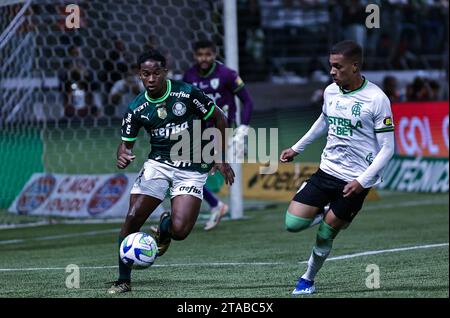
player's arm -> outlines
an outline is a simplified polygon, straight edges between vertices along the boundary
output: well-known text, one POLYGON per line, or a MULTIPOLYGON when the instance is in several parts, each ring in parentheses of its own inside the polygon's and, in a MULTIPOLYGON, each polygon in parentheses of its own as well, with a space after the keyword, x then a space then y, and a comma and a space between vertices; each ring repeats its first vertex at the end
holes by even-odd
POLYGON ((214 165, 211 171, 213 174, 217 169, 221 172, 224 177, 226 183, 230 185, 234 182, 234 172, 228 163, 224 162, 225 154, 226 143, 225 128, 227 128, 227 119, 225 115, 221 109, 215 105, 214 101, 211 99, 203 92, 197 88, 193 88, 191 95, 192 97, 194 110, 199 116, 203 120, 212 120, 216 128, 220 131, 221 145, 221 155, 222 161, 214 165))
POLYGON ((248 132, 248 128, 252 111, 253 111, 253 101, 244 83, 238 74, 234 71, 230 72, 231 85, 231 89, 234 95, 236 95, 243 104, 243 108, 241 112, 241 122, 239 127, 238 127, 235 135, 239 138, 243 138, 248 132))
POLYGON ((228 185, 232 185, 234 181, 235 174, 231 167, 225 160, 226 139, 225 130, 227 127, 227 119, 225 115, 222 110, 218 107, 214 106, 214 109, 212 113, 211 118, 214 122, 214 126, 220 131, 221 145, 221 154, 222 161, 215 164, 211 172, 213 175, 217 169, 220 171, 224 177, 225 181, 228 185))
POLYGON ((127 112, 126 112, 122 121, 121 134, 121 138, 122 140, 118 147, 116 155, 116 166, 120 169, 124 169, 134 160, 136 156, 132 152, 133 147, 137 138, 138 133, 141 126, 141 122, 134 115, 130 107, 127 112))
POLYGON ((135 142, 133 141, 122 141, 119 145, 117 151, 117 160, 116 165, 119 169, 123 169, 127 167, 135 158, 136 156, 132 154, 132 150, 135 142))
POLYGON ((242 116, 241 124, 244 125, 248 126, 250 121, 250 117, 253 109, 253 101, 246 87, 242 87, 236 94, 243 105, 242 116))
POLYGON ((289 162, 293 160, 296 155, 297 155, 305 149, 307 145, 311 143, 315 140, 324 135, 328 130, 328 123, 326 115, 323 112, 311 127, 307 133, 295 144, 290 148, 283 150, 280 156, 280 162, 289 162))
POLYGON ((388 163, 394 154, 394 144, 395 146, 394 132, 392 131, 390 132, 385 132, 381 134, 376 134, 377 141, 381 148, 379 152, 375 157, 373 161, 367 169, 357 179, 352 181, 345 186, 343 192, 345 197, 351 196, 354 193, 358 193, 362 192, 365 188, 369 188, 368 183, 375 178, 375 177, 388 163))
POLYGON ((346 185, 343 191, 345 197, 351 196, 354 193, 361 193, 365 188, 369 188, 372 181, 387 164, 394 154, 395 148, 394 128, 391 109, 389 100, 386 96, 382 95, 378 104, 377 110, 375 114, 375 134, 380 150, 368 168, 357 178, 346 185))

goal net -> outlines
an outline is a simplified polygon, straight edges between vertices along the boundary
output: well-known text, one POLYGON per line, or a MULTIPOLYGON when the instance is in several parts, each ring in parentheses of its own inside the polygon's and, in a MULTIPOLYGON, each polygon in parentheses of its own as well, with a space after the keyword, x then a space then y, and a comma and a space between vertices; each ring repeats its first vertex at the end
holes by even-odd
MULTIPOLYGON (((0 174, 0 207, 5 208, 10 204, 33 172, 81 174, 117 173, 115 165, 115 152, 120 139, 121 118, 125 107, 139 89, 133 65, 141 52, 151 47, 161 50, 167 58, 171 78, 180 79, 183 73, 193 62, 192 43, 198 40, 208 38, 218 43, 218 57, 223 58, 222 1, 188 0, 68 0, 9 0, 0 2, 0 139, 0 157, 3 165, 0 174)), ((138 160, 127 171, 138 172, 149 151, 148 137, 142 131, 135 148, 138 160)))

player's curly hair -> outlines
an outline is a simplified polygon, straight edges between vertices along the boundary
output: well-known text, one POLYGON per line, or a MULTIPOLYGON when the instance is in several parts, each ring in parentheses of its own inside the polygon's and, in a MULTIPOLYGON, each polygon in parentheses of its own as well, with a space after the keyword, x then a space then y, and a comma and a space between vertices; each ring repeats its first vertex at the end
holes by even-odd
POLYGON ((161 67, 166 67, 166 59, 163 54, 161 54, 158 50, 152 49, 150 49, 141 54, 138 58, 137 63, 137 65, 140 69, 140 65, 143 63, 144 63, 149 60, 162 62, 161 63, 161 67))

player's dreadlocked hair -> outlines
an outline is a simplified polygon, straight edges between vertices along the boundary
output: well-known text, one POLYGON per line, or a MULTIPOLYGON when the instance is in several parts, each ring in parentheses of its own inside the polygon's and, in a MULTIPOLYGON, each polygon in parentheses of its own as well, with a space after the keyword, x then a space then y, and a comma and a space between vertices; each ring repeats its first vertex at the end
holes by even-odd
POLYGON ((330 54, 340 54, 344 56, 344 57, 355 61, 358 62, 358 63, 361 68, 363 61, 363 50, 361 46, 357 43, 353 41, 349 40, 344 40, 334 45, 331 49, 330 54))
POLYGON ((139 68, 141 64, 146 62, 148 60, 157 61, 161 62, 161 66, 164 67, 166 67, 166 59, 159 51, 152 49, 149 50, 143 53, 138 57, 137 64, 139 68))

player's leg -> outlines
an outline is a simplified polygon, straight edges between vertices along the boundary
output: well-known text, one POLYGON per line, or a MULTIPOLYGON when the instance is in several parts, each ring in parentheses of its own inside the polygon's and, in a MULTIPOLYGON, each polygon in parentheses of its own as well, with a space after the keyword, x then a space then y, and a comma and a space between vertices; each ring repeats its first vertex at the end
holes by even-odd
POLYGON ((197 220, 199 213, 202 200, 196 196, 188 195, 176 195, 172 200, 171 230, 170 228, 171 235, 174 240, 184 240, 189 234, 193 228, 197 220))
MULTIPOLYGON (((152 160, 148 160, 144 164, 131 190, 129 209, 126 218, 119 235, 119 246, 125 237, 130 234, 139 231, 142 226, 150 215, 158 206, 162 202, 169 187, 169 182, 164 170, 159 166, 162 165, 152 160)), ((108 292, 111 293, 119 293, 131 290, 130 282, 131 274, 131 270, 121 261, 119 256, 119 280, 115 282, 108 292)))
POLYGON ((306 272, 301 277, 298 282, 296 287, 292 293, 293 295, 306 294, 311 294, 315 292, 315 288, 314 284, 315 278, 318 272, 322 267, 324 263, 331 251, 334 239, 342 227, 347 226, 348 222, 338 219, 331 208, 326 215, 325 219, 321 221, 316 236, 316 241, 309 258, 306 272))
MULTIPOLYGON (((120 246, 125 237, 132 233, 138 232, 150 215, 156 208, 161 203, 160 199, 142 194, 131 194, 129 208, 125 221, 122 226, 119 236, 118 245, 120 246)), ((118 280, 114 282, 112 287, 107 292, 113 294, 126 292, 131 290, 131 269, 122 262, 119 255, 118 259, 119 271, 119 276, 118 280)))
MULTIPOLYGON (((320 169, 311 176, 307 183, 302 185, 294 197, 290 205, 286 214, 286 228, 292 232, 297 232, 310 227, 315 222, 315 218, 319 215, 323 213, 324 208, 333 198, 332 192, 330 192, 330 187, 335 187, 334 182, 330 185, 328 181, 324 176, 322 171, 320 169)), ((314 292, 314 282, 305 279, 301 277, 298 281, 296 287, 292 293, 294 295, 314 292)))
POLYGON ((207 173, 202 173, 194 171, 175 169, 172 172, 172 186, 170 190, 171 193, 172 213, 164 213, 161 217, 160 224, 157 232, 158 256, 162 256, 167 250, 173 237, 174 240, 184 240, 191 231, 197 220, 203 198, 203 190, 207 177, 207 173))
POLYGON ((205 186, 203 189, 204 196, 204 200, 209 204, 211 209, 210 211, 210 215, 209 219, 206 223, 204 229, 205 231, 211 230, 216 227, 219 223, 222 217, 227 213, 229 209, 228 205, 221 201, 205 186))
POLYGON ((172 239, 177 240, 184 240, 191 231, 198 217, 202 200, 200 198, 190 195, 183 194, 185 195, 177 195, 172 198, 171 203, 171 213, 165 212, 161 215, 159 227, 156 230, 152 229, 153 234, 156 239, 158 247, 158 257, 162 256, 167 250, 170 245, 172 239))
POLYGON ((324 214, 324 207, 328 199, 326 194, 322 191, 312 182, 304 182, 301 186, 291 202, 285 214, 285 228, 290 232, 299 232, 312 226, 320 222, 324 214))
POLYGON ((342 184, 337 186, 336 191, 338 195, 336 199, 331 202, 329 211, 321 222, 316 237, 316 242, 312 250, 308 263, 308 269, 298 282, 297 286, 293 292, 294 295, 301 294, 312 294, 315 290, 314 283, 315 277, 329 255, 333 246, 333 242, 340 230, 347 228, 361 208, 369 189, 364 190, 363 192, 350 198, 343 198, 342 193, 343 185, 346 183, 342 181, 342 184))

